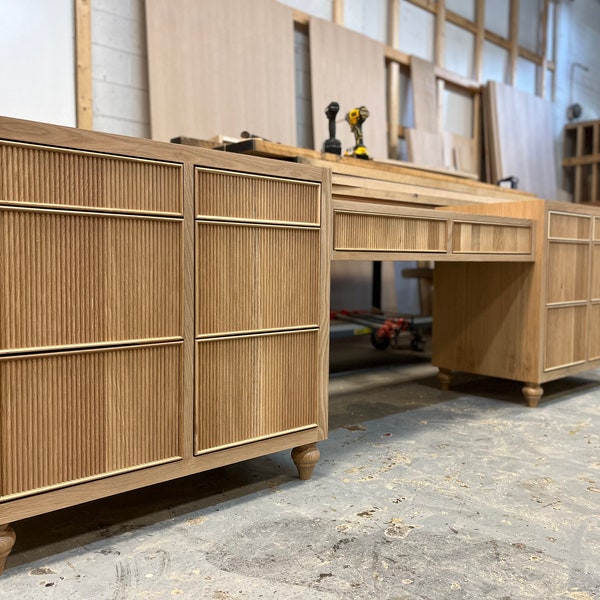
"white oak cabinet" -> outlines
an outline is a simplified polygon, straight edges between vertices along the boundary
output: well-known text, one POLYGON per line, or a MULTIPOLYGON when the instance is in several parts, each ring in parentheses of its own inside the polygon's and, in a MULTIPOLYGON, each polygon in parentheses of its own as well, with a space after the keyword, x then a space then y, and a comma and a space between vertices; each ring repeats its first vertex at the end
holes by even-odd
POLYGON ((315 444, 327 436, 327 373, 329 269, 329 176, 326 170, 173 145, 0 118, 0 572, 15 538, 9 522, 291 447, 301 478, 309 478, 319 454, 315 444))

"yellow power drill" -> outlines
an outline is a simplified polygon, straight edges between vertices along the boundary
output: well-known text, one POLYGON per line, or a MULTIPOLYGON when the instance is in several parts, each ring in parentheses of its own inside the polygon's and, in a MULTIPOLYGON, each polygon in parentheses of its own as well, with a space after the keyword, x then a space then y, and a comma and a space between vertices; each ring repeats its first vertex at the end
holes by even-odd
POLYGON ((368 109, 364 106, 360 106, 359 108, 352 109, 346 114, 345 119, 349 124, 352 132, 355 137, 355 145, 351 152, 347 150, 345 155, 367 160, 370 159, 366 148, 363 142, 362 125, 369 115, 368 109))

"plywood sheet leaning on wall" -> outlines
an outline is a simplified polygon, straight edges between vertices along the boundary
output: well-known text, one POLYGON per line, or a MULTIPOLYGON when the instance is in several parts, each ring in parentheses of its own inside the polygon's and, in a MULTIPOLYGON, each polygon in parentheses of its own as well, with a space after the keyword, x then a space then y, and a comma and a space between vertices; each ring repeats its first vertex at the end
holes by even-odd
MULTIPOLYGON (((333 100, 340 104, 339 121, 352 109, 365 105, 370 113, 363 126, 364 142, 370 156, 377 160, 388 159, 387 143, 386 84, 384 46, 380 43, 337 25, 317 18, 311 18, 309 28, 314 141, 316 150, 321 150, 324 141, 329 137, 328 126, 325 109, 333 100)), ((347 123, 338 123, 336 137, 342 142, 342 151, 353 147, 356 141, 347 123)))
POLYGON ((486 124, 486 142, 490 155, 492 179, 496 181, 513 176, 518 178, 518 187, 524 191, 535 193, 541 198, 549 200, 555 199, 557 194, 557 181, 554 154, 554 141, 552 121, 552 107, 549 102, 508 85, 492 82, 488 82, 484 100, 484 113, 486 124))
POLYGON ((146 11, 152 138, 164 141, 182 135, 206 140, 218 133, 237 137, 245 130, 271 140, 291 145, 296 144, 293 14, 292 10, 272 0, 219 0, 146 0, 146 11))

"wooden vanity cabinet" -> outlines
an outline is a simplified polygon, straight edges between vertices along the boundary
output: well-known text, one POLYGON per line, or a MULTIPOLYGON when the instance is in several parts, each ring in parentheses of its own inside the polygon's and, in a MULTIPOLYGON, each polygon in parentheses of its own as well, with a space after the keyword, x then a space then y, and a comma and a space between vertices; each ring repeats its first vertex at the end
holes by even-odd
POLYGON ((301 478, 309 478, 318 458, 317 442, 327 437, 327 395, 329 320, 329 174, 324 169, 78 130, 0 117, 0 573, 15 538, 9 522, 292 447, 301 478))
POLYGON ((433 364, 440 368, 439 376, 443 386, 449 386, 451 370, 517 380, 524 382, 523 393, 530 406, 536 406, 543 393, 542 383, 600 366, 600 209, 562 202, 533 200, 526 202, 463 206, 458 209, 462 212, 533 219, 537 224, 536 261, 529 264, 487 263, 436 263, 434 278, 435 293, 434 297, 433 364))

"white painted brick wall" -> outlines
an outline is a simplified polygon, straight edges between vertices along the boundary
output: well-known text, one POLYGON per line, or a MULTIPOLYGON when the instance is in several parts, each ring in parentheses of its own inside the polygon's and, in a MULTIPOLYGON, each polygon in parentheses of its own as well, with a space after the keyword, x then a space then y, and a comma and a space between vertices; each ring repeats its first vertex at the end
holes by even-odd
POLYGON ((150 137, 150 124, 144 4, 142 0, 92 0, 92 62, 93 84, 93 126, 94 130, 140 137, 150 137))

